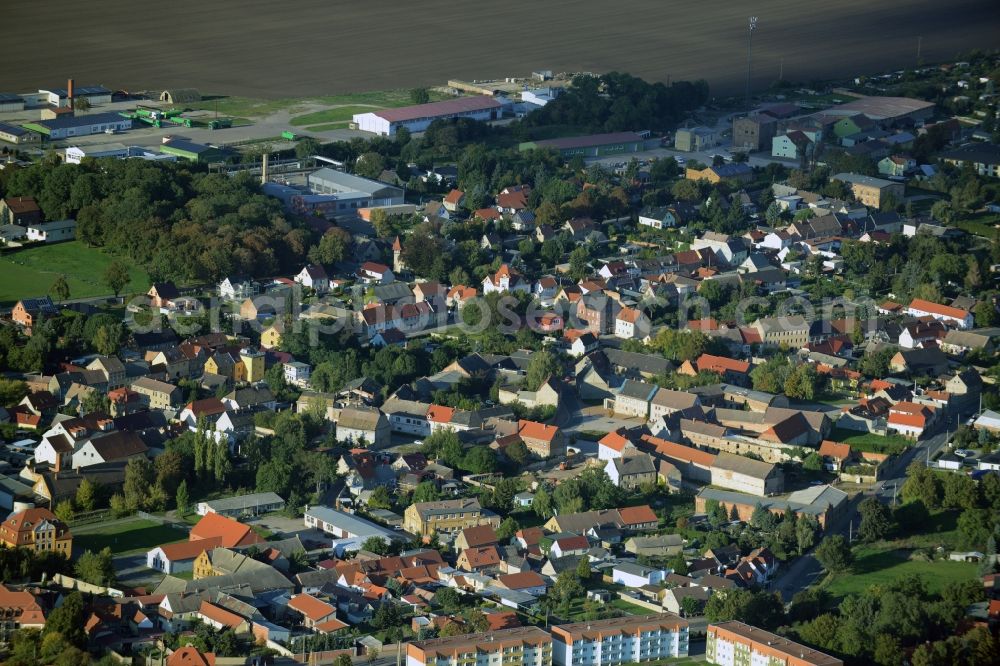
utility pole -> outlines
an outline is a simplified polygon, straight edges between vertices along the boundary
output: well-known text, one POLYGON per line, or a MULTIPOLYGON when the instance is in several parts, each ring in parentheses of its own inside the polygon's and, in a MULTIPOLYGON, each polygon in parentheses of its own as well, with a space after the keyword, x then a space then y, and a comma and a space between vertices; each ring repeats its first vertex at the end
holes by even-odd
POLYGON ((752 37, 758 21, 758 17, 752 15, 749 19, 748 30, 748 62, 746 88, 746 110, 748 117, 751 110, 751 83, 752 61, 752 37))

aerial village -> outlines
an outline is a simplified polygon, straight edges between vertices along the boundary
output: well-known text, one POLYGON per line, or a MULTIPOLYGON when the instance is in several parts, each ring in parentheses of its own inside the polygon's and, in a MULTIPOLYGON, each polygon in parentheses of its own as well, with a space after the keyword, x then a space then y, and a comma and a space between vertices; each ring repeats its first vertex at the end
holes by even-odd
POLYGON ((0 138, 13 142, 0 175, 0 232, 8 255, 73 244, 111 254, 99 297, 77 296, 63 277, 11 299, 0 332, 0 510, 0 638, 7 663, 301 664, 443 666, 614 666, 639 662, 734 664, 987 664, 998 655, 1000 487, 998 140, 995 59, 984 59, 846 83, 836 102, 797 101, 792 90, 708 122, 694 85, 661 116, 675 128, 666 132, 650 118, 621 118, 607 94, 669 97, 670 91, 617 88, 611 75, 536 89, 515 101, 482 94, 360 114, 352 122, 368 137, 308 148, 322 159, 305 172, 270 172, 267 156, 248 169, 209 170, 222 152, 184 142, 169 160, 143 150, 112 154, 63 142, 64 157, 29 158, 19 149, 86 122, 105 133, 93 114, 74 114, 74 87, 55 92, 54 116, 26 128, 0 124, 0 138), (528 130, 560 123, 614 130, 542 139, 528 130), (931 77, 932 99, 897 94, 913 77, 931 77), (506 116, 521 129, 492 126, 506 116), (149 277, 136 290, 135 266, 149 277))

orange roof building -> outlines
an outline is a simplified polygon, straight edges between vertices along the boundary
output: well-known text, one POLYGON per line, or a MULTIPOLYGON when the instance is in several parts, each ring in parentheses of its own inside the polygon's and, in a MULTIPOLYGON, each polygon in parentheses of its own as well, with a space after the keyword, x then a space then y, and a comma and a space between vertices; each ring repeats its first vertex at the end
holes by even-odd
POLYGON ((167 658, 166 662, 167 666, 215 666, 216 662, 216 655, 213 653, 202 653, 196 647, 190 646, 186 646, 176 650, 167 658))
POLYGON ((221 547, 232 548, 264 543, 264 540, 249 527, 235 520, 216 513, 209 513, 202 518, 191 530, 189 537, 190 541, 210 539, 219 539, 221 547))
POLYGON ((0 616, 7 622, 11 622, 18 628, 43 628, 46 620, 42 607, 31 593, 26 591, 11 591, 0 583, 0 616))
MULTIPOLYGON (((329 604, 309 594, 304 593, 293 596, 287 605, 288 609, 294 611, 303 617, 303 624, 310 628, 318 628, 318 625, 332 621, 339 622, 336 617, 336 608, 329 604)), ((347 626, 339 623, 344 626, 336 627, 332 624, 328 626, 332 631, 336 631, 347 626)))
POLYGON ((0 525, 0 543, 11 548, 21 547, 31 549, 37 552, 46 551, 58 552, 68 558, 72 552, 72 535, 67 526, 46 508, 32 508, 10 514, 0 525))

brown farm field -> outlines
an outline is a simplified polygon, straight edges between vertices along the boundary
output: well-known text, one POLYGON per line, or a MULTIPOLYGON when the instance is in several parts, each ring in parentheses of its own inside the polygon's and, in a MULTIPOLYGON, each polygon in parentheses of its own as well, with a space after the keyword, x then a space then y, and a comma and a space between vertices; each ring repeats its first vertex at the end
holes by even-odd
POLYGON ((746 73, 746 19, 751 13, 761 17, 754 39, 755 86, 765 86, 776 79, 783 60, 784 78, 803 81, 914 66, 919 35, 925 61, 942 61, 974 48, 1000 47, 1000 4, 993 0, 897 0, 893 2, 759 0, 749 3, 726 0, 694 4, 677 0, 626 0, 620 3, 591 0, 515 0, 493 3, 471 0, 430 0, 418 3, 384 0, 357 3, 344 0, 172 0, 160 3, 137 3, 132 0, 7 0, 4 4, 5 25, 14 27, 0 43, 0 91, 20 92, 64 84, 71 75, 79 85, 102 84, 114 89, 141 90, 192 86, 206 93, 262 98, 300 97, 442 84, 449 78, 483 78, 526 75, 536 68, 559 71, 626 71, 651 80, 707 78, 716 92, 740 92, 746 73))

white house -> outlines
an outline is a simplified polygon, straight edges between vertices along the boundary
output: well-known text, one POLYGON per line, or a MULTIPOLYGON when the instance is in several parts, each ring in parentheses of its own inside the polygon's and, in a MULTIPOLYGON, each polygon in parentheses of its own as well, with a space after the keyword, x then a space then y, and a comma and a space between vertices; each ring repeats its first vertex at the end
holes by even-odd
POLYGON ((624 339, 640 339, 644 338, 649 334, 651 326, 651 322, 647 316, 640 310, 636 308, 624 307, 618 311, 615 321, 615 336, 624 339))
POLYGON ((218 286, 218 291, 220 298, 231 300, 243 300, 259 293, 259 285, 251 279, 230 276, 223 279, 218 286))
POLYGON ((529 281, 525 280, 522 275, 507 264, 502 264, 495 274, 484 277, 482 284, 484 295, 492 293, 513 292, 519 292, 530 293, 531 289, 531 285, 529 281))
POLYGON ((71 240, 75 238, 77 223, 75 220, 63 220, 61 221, 44 222, 28 226, 26 236, 28 241, 51 243, 55 242, 71 240))
POLYGON ((657 585, 665 579, 668 571, 631 563, 623 563, 614 566, 612 570, 612 579, 613 583, 623 585, 630 588, 638 588, 648 585, 657 585))
POLYGON ((313 506, 307 508, 304 514, 304 523, 306 527, 317 529, 340 539, 358 539, 362 541, 372 537, 380 538, 389 544, 396 540, 403 540, 401 534, 391 529, 386 528, 353 514, 323 506, 313 506))
POLYGON ((311 375, 311 365, 298 361, 291 361, 283 364, 284 377, 286 382, 293 385, 302 386, 307 386, 311 375))
POLYGON ((321 294, 327 292, 330 287, 330 281, 325 271, 322 266, 314 265, 305 266, 295 277, 294 281, 321 294))
POLYGON ((146 553, 146 567, 167 574, 173 574, 181 572, 192 571, 195 559, 205 551, 221 545, 221 541, 217 538, 212 538, 192 541, 185 541, 157 546, 146 553))
POLYGON ((972 313, 962 309, 935 303, 921 299, 913 299, 907 309, 907 313, 915 317, 930 316, 934 318, 956 326, 961 329, 972 328, 974 319, 972 313))
POLYGON ((423 437, 431 435, 431 426, 427 416, 429 404, 415 401, 391 398, 382 405, 381 410, 388 418, 392 432, 407 434, 423 437))
POLYGON ((632 443, 617 431, 613 431, 606 434, 598 443, 598 459, 602 461, 607 461, 636 453, 638 450, 632 443))
POLYGON ((375 262, 368 261, 363 263, 359 269, 357 275, 360 280, 367 284, 375 285, 376 284, 387 284, 393 282, 395 278, 394 274, 388 266, 375 262))
POLYGON ((72 455, 72 465, 74 469, 109 462, 120 462, 146 455, 148 448, 139 436, 133 432, 116 431, 96 438, 92 438, 81 445, 72 455))

